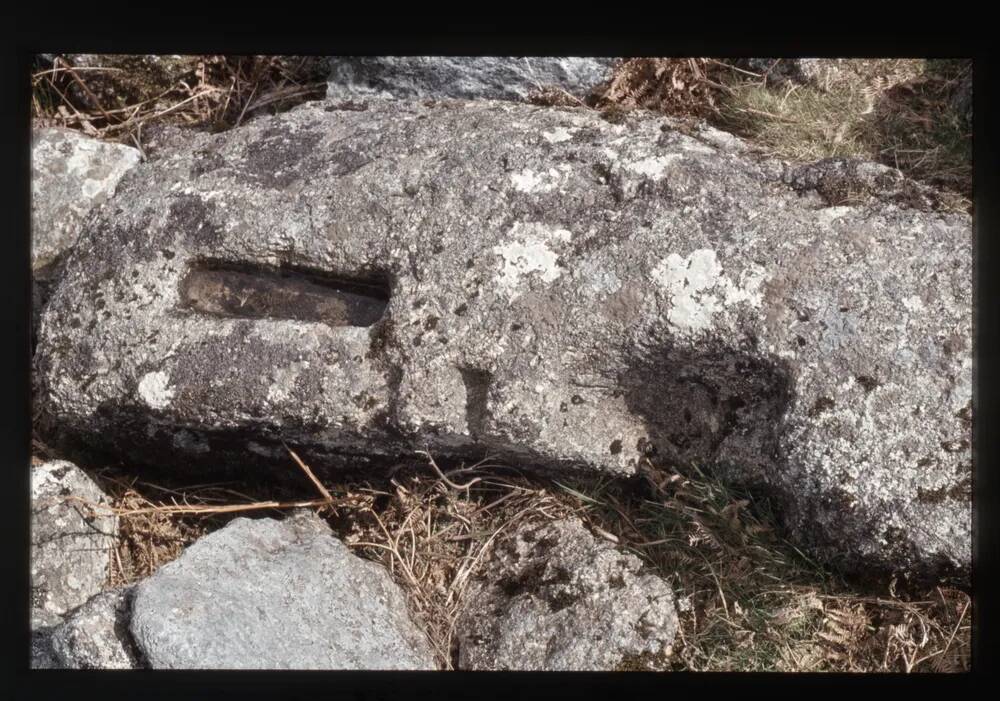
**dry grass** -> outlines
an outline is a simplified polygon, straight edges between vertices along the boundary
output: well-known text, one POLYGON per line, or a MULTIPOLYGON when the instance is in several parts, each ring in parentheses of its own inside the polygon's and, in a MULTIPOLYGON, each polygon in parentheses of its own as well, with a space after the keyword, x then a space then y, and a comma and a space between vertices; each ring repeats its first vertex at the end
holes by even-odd
MULTIPOLYGON (((971 133, 953 107, 952 97, 972 65, 966 60, 846 59, 817 84, 787 85, 713 58, 634 58, 620 62, 609 80, 584 101, 557 89, 541 90, 531 97, 538 104, 596 107, 613 120, 629 109, 650 109, 685 119, 705 119, 719 127, 740 134, 769 156, 801 162, 836 156, 857 157, 881 162, 954 195, 950 208, 971 210, 971 133)), ((326 63, 315 57, 201 55, 177 57, 109 56, 103 65, 75 65, 57 56, 53 66, 34 72, 32 112, 36 124, 71 127, 101 138, 142 146, 142 128, 166 122, 219 131, 237 125, 258 113, 279 111, 325 94, 326 63)))
POLYGON ((407 595, 412 614, 427 633, 442 669, 453 668, 455 623, 469 581, 488 563, 491 546, 507 529, 531 520, 554 520, 576 514, 596 533, 639 555, 651 569, 670 581, 678 596, 681 626, 672 668, 695 671, 788 671, 905 672, 969 670, 972 604, 967 593, 942 586, 917 596, 897 593, 892 583, 884 591, 860 593, 804 556, 777 534, 766 505, 692 468, 682 473, 645 465, 641 478, 625 481, 602 477, 557 480, 528 475, 487 461, 443 471, 429 454, 424 462, 401 464, 388 479, 347 481, 330 488, 303 479, 301 491, 268 495, 265 485, 205 485, 172 489, 103 472, 95 477, 111 494, 122 521, 113 584, 135 581, 177 556, 188 543, 250 506, 274 515, 305 502, 322 507, 336 533, 360 556, 383 563, 407 595))
POLYGON ((723 129, 741 135, 767 156, 803 163, 829 157, 856 157, 896 167, 909 177, 938 187, 950 194, 949 207, 958 210, 971 210, 972 176, 970 131, 954 108, 953 98, 962 78, 971 71, 971 62, 958 60, 880 59, 849 59, 841 61, 836 71, 828 71, 818 84, 797 85, 770 81, 767 76, 740 69, 727 62, 704 58, 677 59, 647 58, 627 60, 618 66, 611 81, 597 92, 595 105, 603 109, 651 109, 678 117, 702 118, 723 129))
POLYGON ((32 76, 33 89, 32 116, 37 126, 59 126, 77 129, 96 137, 142 147, 142 127, 157 124, 177 124, 212 130, 222 130, 239 124, 257 113, 280 111, 310 99, 317 99, 326 94, 325 65, 321 58, 289 56, 231 56, 209 55, 150 58, 124 55, 104 57, 103 65, 73 66, 65 57, 55 57, 52 67, 37 70, 32 76))

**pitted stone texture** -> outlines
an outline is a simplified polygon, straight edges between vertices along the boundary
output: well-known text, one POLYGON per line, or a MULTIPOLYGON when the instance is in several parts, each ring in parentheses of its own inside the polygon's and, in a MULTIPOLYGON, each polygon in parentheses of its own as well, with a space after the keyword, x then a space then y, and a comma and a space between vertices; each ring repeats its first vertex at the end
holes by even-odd
POLYGON ((103 142, 68 129, 46 128, 34 131, 32 142, 32 269, 36 271, 54 263, 73 246, 87 214, 112 194, 123 175, 140 161, 140 151, 124 145, 103 142))
POLYGON ((131 622, 132 635, 150 667, 164 669, 435 669, 428 641, 409 618, 403 595, 383 567, 356 557, 332 535, 325 523, 313 514, 305 512, 285 521, 240 519, 192 544, 180 557, 137 585, 131 622))
POLYGON ((851 158, 833 157, 790 169, 786 172, 784 180, 800 193, 814 193, 828 206, 854 205, 872 199, 928 211, 941 207, 941 195, 932 188, 907 178, 898 170, 881 164, 851 158))
POLYGON ((76 466, 66 461, 52 461, 31 468, 31 562, 32 608, 43 625, 52 625, 54 616, 60 616, 82 604, 104 588, 117 532, 117 517, 97 510, 93 513, 80 499, 107 508, 109 504, 107 498, 96 484, 76 466))
POLYGON ((630 666, 652 669, 665 669, 678 626, 672 588, 659 576, 642 573, 640 559, 592 536, 577 518, 543 525, 527 524, 496 545, 491 559, 482 567, 483 577, 470 585, 464 610, 455 626, 459 641, 459 669, 484 670, 571 671, 611 671, 630 666))
POLYGON ((136 168, 91 227, 43 319, 37 369, 46 406, 62 427, 138 459, 172 452, 217 466, 230 448, 242 467, 249 458, 288 461, 278 439, 297 443, 318 461, 341 454, 355 465, 424 450, 466 458, 492 453, 523 464, 632 474, 644 457, 707 465, 726 478, 776 495, 790 535, 819 557, 850 566, 916 568, 970 564, 972 224, 968 215, 922 211, 876 195, 829 207, 817 194, 799 195, 792 168, 733 152, 722 139, 684 136, 669 118, 636 115, 616 125, 585 109, 557 109, 490 101, 421 103, 372 100, 363 103, 310 105, 218 135, 192 134, 188 143, 136 168), (389 281, 390 296, 383 319, 369 328, 284 319, 217 318, 184 307, 179 292, 186 274, 206 260, 253 266, 289 266, 356 278, 376 275, 389 281))
POLYGON ((132 669, 140 667, 134 646, 128 628, 131 588, 121 588, 99 594, 67 616, 65 621, 51 632, 50 646, 58 667, 73 669, 132 669))
POLYGON ((49 669, 58 668, 60 664, 52 648, 52 630, 63 621, 60 616, 38 609, 32 609, 30 623, 31 633, 30 669, 49 669))
POLYGON ((46 304, 53 285, 61 270, 61 264, 75 243, 87 214, 112 194, 120 178, 140 160, 139 150, 122 145, 106 143, 67 129, 47 128, 33 132, 32 155, 32 339, 36 337, 41 311, 46 304))
POLYGON ((582 97, 610 76, 614 59, 587 57, 497 57, 489 56, 455 57, 427 56, 422 57, 388 56, 384 57, 334 57, 330 59, 331 74, 328 83, 327 97, 331 99, 360 97, 489 99, 526 100, 531 92, 548 87, 558 87, 577 97, 582 97))

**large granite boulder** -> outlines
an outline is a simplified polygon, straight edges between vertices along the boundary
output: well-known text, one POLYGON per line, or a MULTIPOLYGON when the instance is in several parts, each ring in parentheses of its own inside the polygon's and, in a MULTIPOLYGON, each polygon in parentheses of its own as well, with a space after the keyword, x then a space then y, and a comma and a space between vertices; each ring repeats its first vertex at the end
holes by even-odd
POLYGON ((328 82, 327 97, 340 99, 362 97, 496 99, 524 101, 533 92, 555 87, 582 99, 595 87, 609 78, 614 59, 587 57, 409 56, 361 57, 331 57, 330 62, 331 73, 328 82))
POLYGON ((669 584, 655 574, 643 573, 639 558, 591 535, 577 518, 540 525, 527 523, 498 542, 492 555, 466 593, 464 607, 456 625, 460 669, 540 671, 612 671, 622 669, 666 669, 678 625, 673 593, 669 584))
POLYGON ((289 461, 278 439, 294 442, 321 464, 336 459, 358 466, 423 450, 466 458, 492 452, 526 466, 633 474, 642 459, 698 463, 775 497, 790 535, 819 557, 847 566, 933 569, 970 564, 972 251, 970 217, 933 211, 924 197, 907 197, 894 170, 821 166, 805 170, 751 157, 711 130, 685 135, 668 117, 634 116, 613 125, 594 112, 487 101, 422 103, 373 100, 311 105, 219 135, 201 134, 135 170, 92 222, 43 319, 37 368, 47 408, 63 428, 137 458, 170 451, 211 466, 234 454, 241 469, 253 459, 289 461), (867 179, 856 192, 848 180, 858 171, 867 179))
POLYGON ((179 557, 136 586, 129 630, 147 664, 155 669, 339 669, 407 670, 436 668, 428 641, 409 618, 404 597, 383 567, 352 555, 315 514, 302 513, 283 521, 240 518, 193 544, 179 557))

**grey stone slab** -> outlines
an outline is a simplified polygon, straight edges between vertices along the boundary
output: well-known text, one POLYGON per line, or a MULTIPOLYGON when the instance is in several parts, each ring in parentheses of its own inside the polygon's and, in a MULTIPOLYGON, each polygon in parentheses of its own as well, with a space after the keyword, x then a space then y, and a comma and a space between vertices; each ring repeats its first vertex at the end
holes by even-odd
POLYGON ((179 557, 136 586, 130 630, 148 665, 156 669, 325 669, 386 670, 435 669, 429 641, 410 619, 403 595, 382 566, 353 556, 316 515, 305 513, 284 521, 240 518, 195 542, 179 557))

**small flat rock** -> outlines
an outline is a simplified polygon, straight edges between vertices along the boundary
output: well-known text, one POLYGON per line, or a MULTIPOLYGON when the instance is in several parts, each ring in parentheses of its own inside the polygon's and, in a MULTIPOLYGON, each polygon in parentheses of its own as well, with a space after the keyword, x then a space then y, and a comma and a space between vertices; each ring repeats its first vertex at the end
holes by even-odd
POLYGON ((436 669, 429 643, 408 616, 404 596, 381 566, 356 557, 332 535, 326 523, 309 512, 284 520, 239 518, 189 547, 180 557, 137 585, 130 628, 138 647, 152 669, 436 669))
POLYGON ((420 57, 389 56, 385 57, 334 57, 330 59, 331 74, 328 83, 327 97, 332 99, 358 97, 496 99, 523 101, 533 91, 547 87, 557 87, 577 97, 582 97, 601 82, 609 78, 614 59, 589 57, 498 57, 490 56, 462 57, 424 56, 420 57))
POLYGON ((108 499, 96 484, 79 468, 67 461, 50 461, 31 469, 31 495, 32 511, 31 534, 31 567, 33 622, 52 624, 55 616, 60 616, 82 604, 102 590, 105 584, 117 533, 117 519, 114 515, 92 514, 87 505, 78 500, 108 506, 108 499))
POLYGON ((133 669, 139 666, 128 628, 131 588, 121 588, 99 594, 67 616, 65 622, 51 631, 49 643, 56 665, 61 668, 80 669, 133 669))
POLYGON ((641 560, 592 535, 577 518, 542 525, 526 525, 496 545, 491 561, 482 568, 486 576, 472 583, 466 597, 467 604, 456 627, 459 640, 459 668, 475 670, 587 671, 630 669, 665 669, 678 625, 672 588, 660 576, 641 573, 641 560))

